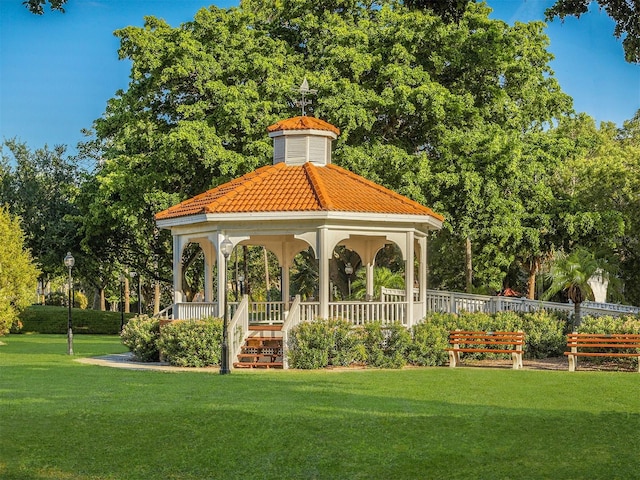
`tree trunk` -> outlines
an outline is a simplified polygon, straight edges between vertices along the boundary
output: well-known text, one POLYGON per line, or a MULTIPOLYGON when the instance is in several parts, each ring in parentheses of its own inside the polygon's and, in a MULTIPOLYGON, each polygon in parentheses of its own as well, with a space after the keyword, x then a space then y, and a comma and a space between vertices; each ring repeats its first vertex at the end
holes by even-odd
POLYGON ((160 311, 160 298, 161 300, 160 284, 158 280, 155 280, 154 285, 154 304, 153 311, 154 315, 159 313, 160 311))
POLYGON ((468 235, 465 240, 465 266, 466 288, 466 293, 472 293, 472 282, 473 278, 472 259, 472 249, 471 240, 468 235))
POLYGON ((105 290, 102 286, 100 289, 100 311, 106 311, 106 305, 105 290))
POLYGON ((576 302, 574 305, 574 317, 573 321, 574 325, 573 330, 577 331, 581 323, 581 302, 576 302))
POLYGON ((528 287, 527 298, 532 300, 535 299, 536 280, 536 276, 538 271, 538 262, 531 261, 529 265, 528 276, 528 283, 527 281, 528 287))
POLYGON ((130 313, 130 290, 129 279, 125 274, 124 283, 124 312, 126 313, 130 313))

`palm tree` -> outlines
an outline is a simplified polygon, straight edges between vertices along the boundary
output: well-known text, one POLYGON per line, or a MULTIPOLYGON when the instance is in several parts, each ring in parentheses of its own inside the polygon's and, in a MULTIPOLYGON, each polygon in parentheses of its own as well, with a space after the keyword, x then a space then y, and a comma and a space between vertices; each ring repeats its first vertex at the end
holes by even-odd
POLYGON ((581 305, 584 300, 593 299, 593 292, 589 284, 591 277, 598 273, 605 277, 609 276, 603 261, 595 257, 593 253, 583 248, 579 247, 569 254, 558 252, 554 257, 547 279, 551 281, 551 285, 543 296, 543 300, 548 300, 560 291, 566 291, 568 298, 574 303, 574 329, 581 324, 581 305))
MULTIPOLYGON (((404 289, 404 277, 402 273, 396 272, 392 272, 388 267, 374 267, 374 298, 380 298, 381 287, 400 289, 404 289)), ((360 300, 366 297, 366 268, 360 268, 357 273, 357 279, 352 283, 353 297, 360 300)))

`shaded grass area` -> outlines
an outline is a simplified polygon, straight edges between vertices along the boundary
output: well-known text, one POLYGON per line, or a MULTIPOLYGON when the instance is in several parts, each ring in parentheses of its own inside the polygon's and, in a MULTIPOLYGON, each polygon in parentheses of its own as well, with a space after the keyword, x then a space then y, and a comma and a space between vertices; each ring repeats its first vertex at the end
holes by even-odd
MULTIPOLYGON (((14 335, 4 338, 7 345, 0 347, 0 479, 269 479, 564 478, 637 478, 640 462, 637 451, 640 440, 640 377, 635 373, 543 371, 473 368, 428 368, 396 370, 318 371, 238 371, 225 377, 215 373, 136 371, 81 364, 66 356, 66 337, 53 335, 14 335)), ((118 338, 82 335, 74 343, 77 358, 125 351, 118 338)))

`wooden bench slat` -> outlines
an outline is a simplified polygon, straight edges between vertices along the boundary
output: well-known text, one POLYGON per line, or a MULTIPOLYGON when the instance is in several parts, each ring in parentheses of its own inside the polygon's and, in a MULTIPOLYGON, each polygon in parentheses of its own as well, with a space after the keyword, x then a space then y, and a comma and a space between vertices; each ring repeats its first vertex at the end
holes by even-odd
POLYGON ((514 369, 522 368, 522 363, 523 347, 525 344, 525 337, 524 332, 490 331, 478 331, 457 330, 449 332, 449 343, 453 346, 446 349, 449 353, 451 367, 457 366, 460 362, 460 353, 482 353, 511 354, 514 369), (510 346, 514 348, 504 348, 510 346))
MULTIPOLYGON (((563 353, 568 357, 569 365, 569 371, 575 371, 577 364, 577 357, 581 356, 586 357, 616 357, 621 358, 640 357, 640 335, 636 334, 599 334, 571 333, 567 335, 567 347, 572 350, 563 353), (614 350, 618 351, 597 352, 581 351, 577 349, 590 349, 590 348, 614 350), (635 352, 624 352, 619 350, 635 350, 635 352)), ((640 371, 640 360, 639 362, 639 373, 640 371)))

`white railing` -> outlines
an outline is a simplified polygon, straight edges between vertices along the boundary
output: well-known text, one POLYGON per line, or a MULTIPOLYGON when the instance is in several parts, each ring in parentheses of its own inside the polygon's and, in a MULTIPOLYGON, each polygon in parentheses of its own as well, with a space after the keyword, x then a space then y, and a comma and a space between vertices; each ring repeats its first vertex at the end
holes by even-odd
MULTIPOLYGON (((245 295, 235 309, 235 312, 228 326, 228 337, 232 359, 237 359, 249 330, 249 303, 248 296, 245 295)), ((233 365, 233 361, 231 361, 229 365, 233 365)))
POLYGON ((367 302, 363 303, 355 302, 332 302, 328 305, 330 318, 341 318, 350 322, 354 325, 361 325, 374 322, 380 322, 387 324, 398 322, 404 325, 408 324, 406 312, 407 304, 404 302, 367 302))
POLYGON ((289 334, 290 330, 294 328, 301 323, 308 320, 303 319, 302 313, 306 311, 302 307, 300 296, 296 294, 293 304, 292 304, 282 326, 281 332, 282 332, 283 365, 283 369, 288 369, 288 356, 289 334))
MULTIPOLYGON (((381 302, 404 302, 406 295, 405 289, 396 289, 384 287, 381 287, 381 302)), ((419 301, 419 289, 414 287, 413 292, 414 302, 419 301)))
MULTIPOLYGON (((433 290, 427 290, 427 311, 434 312, 459 313, 463 311, 472 313, 476 312, 495 313, 502 311, 529 312, 542 310, 573 313, 575 305, 568 303, 560 303, 509 297, 480 295, 433 290)), ((582 302, 582 314, 596 316, 608 315, 617 316, 627 313, 640 313, 640 308, 622 305, 591 302, 582 302)))
POLYGON ((172 320, 173 318, 173 305, 170 305, 153 316, 157 318, 164 320, 172 320))
POLYGON ((280 301, 273 301, 271 302, 251 302, 249 305, 249 319, 251 323, 264 324, 282 323, 284 320, 284 315, 285 303, 280 301))
POLYGON ((173 304, 173 319, 199 319, 207 317, 219 317, 220 315, 217 303, 199 302, 182 302, 173 304))

